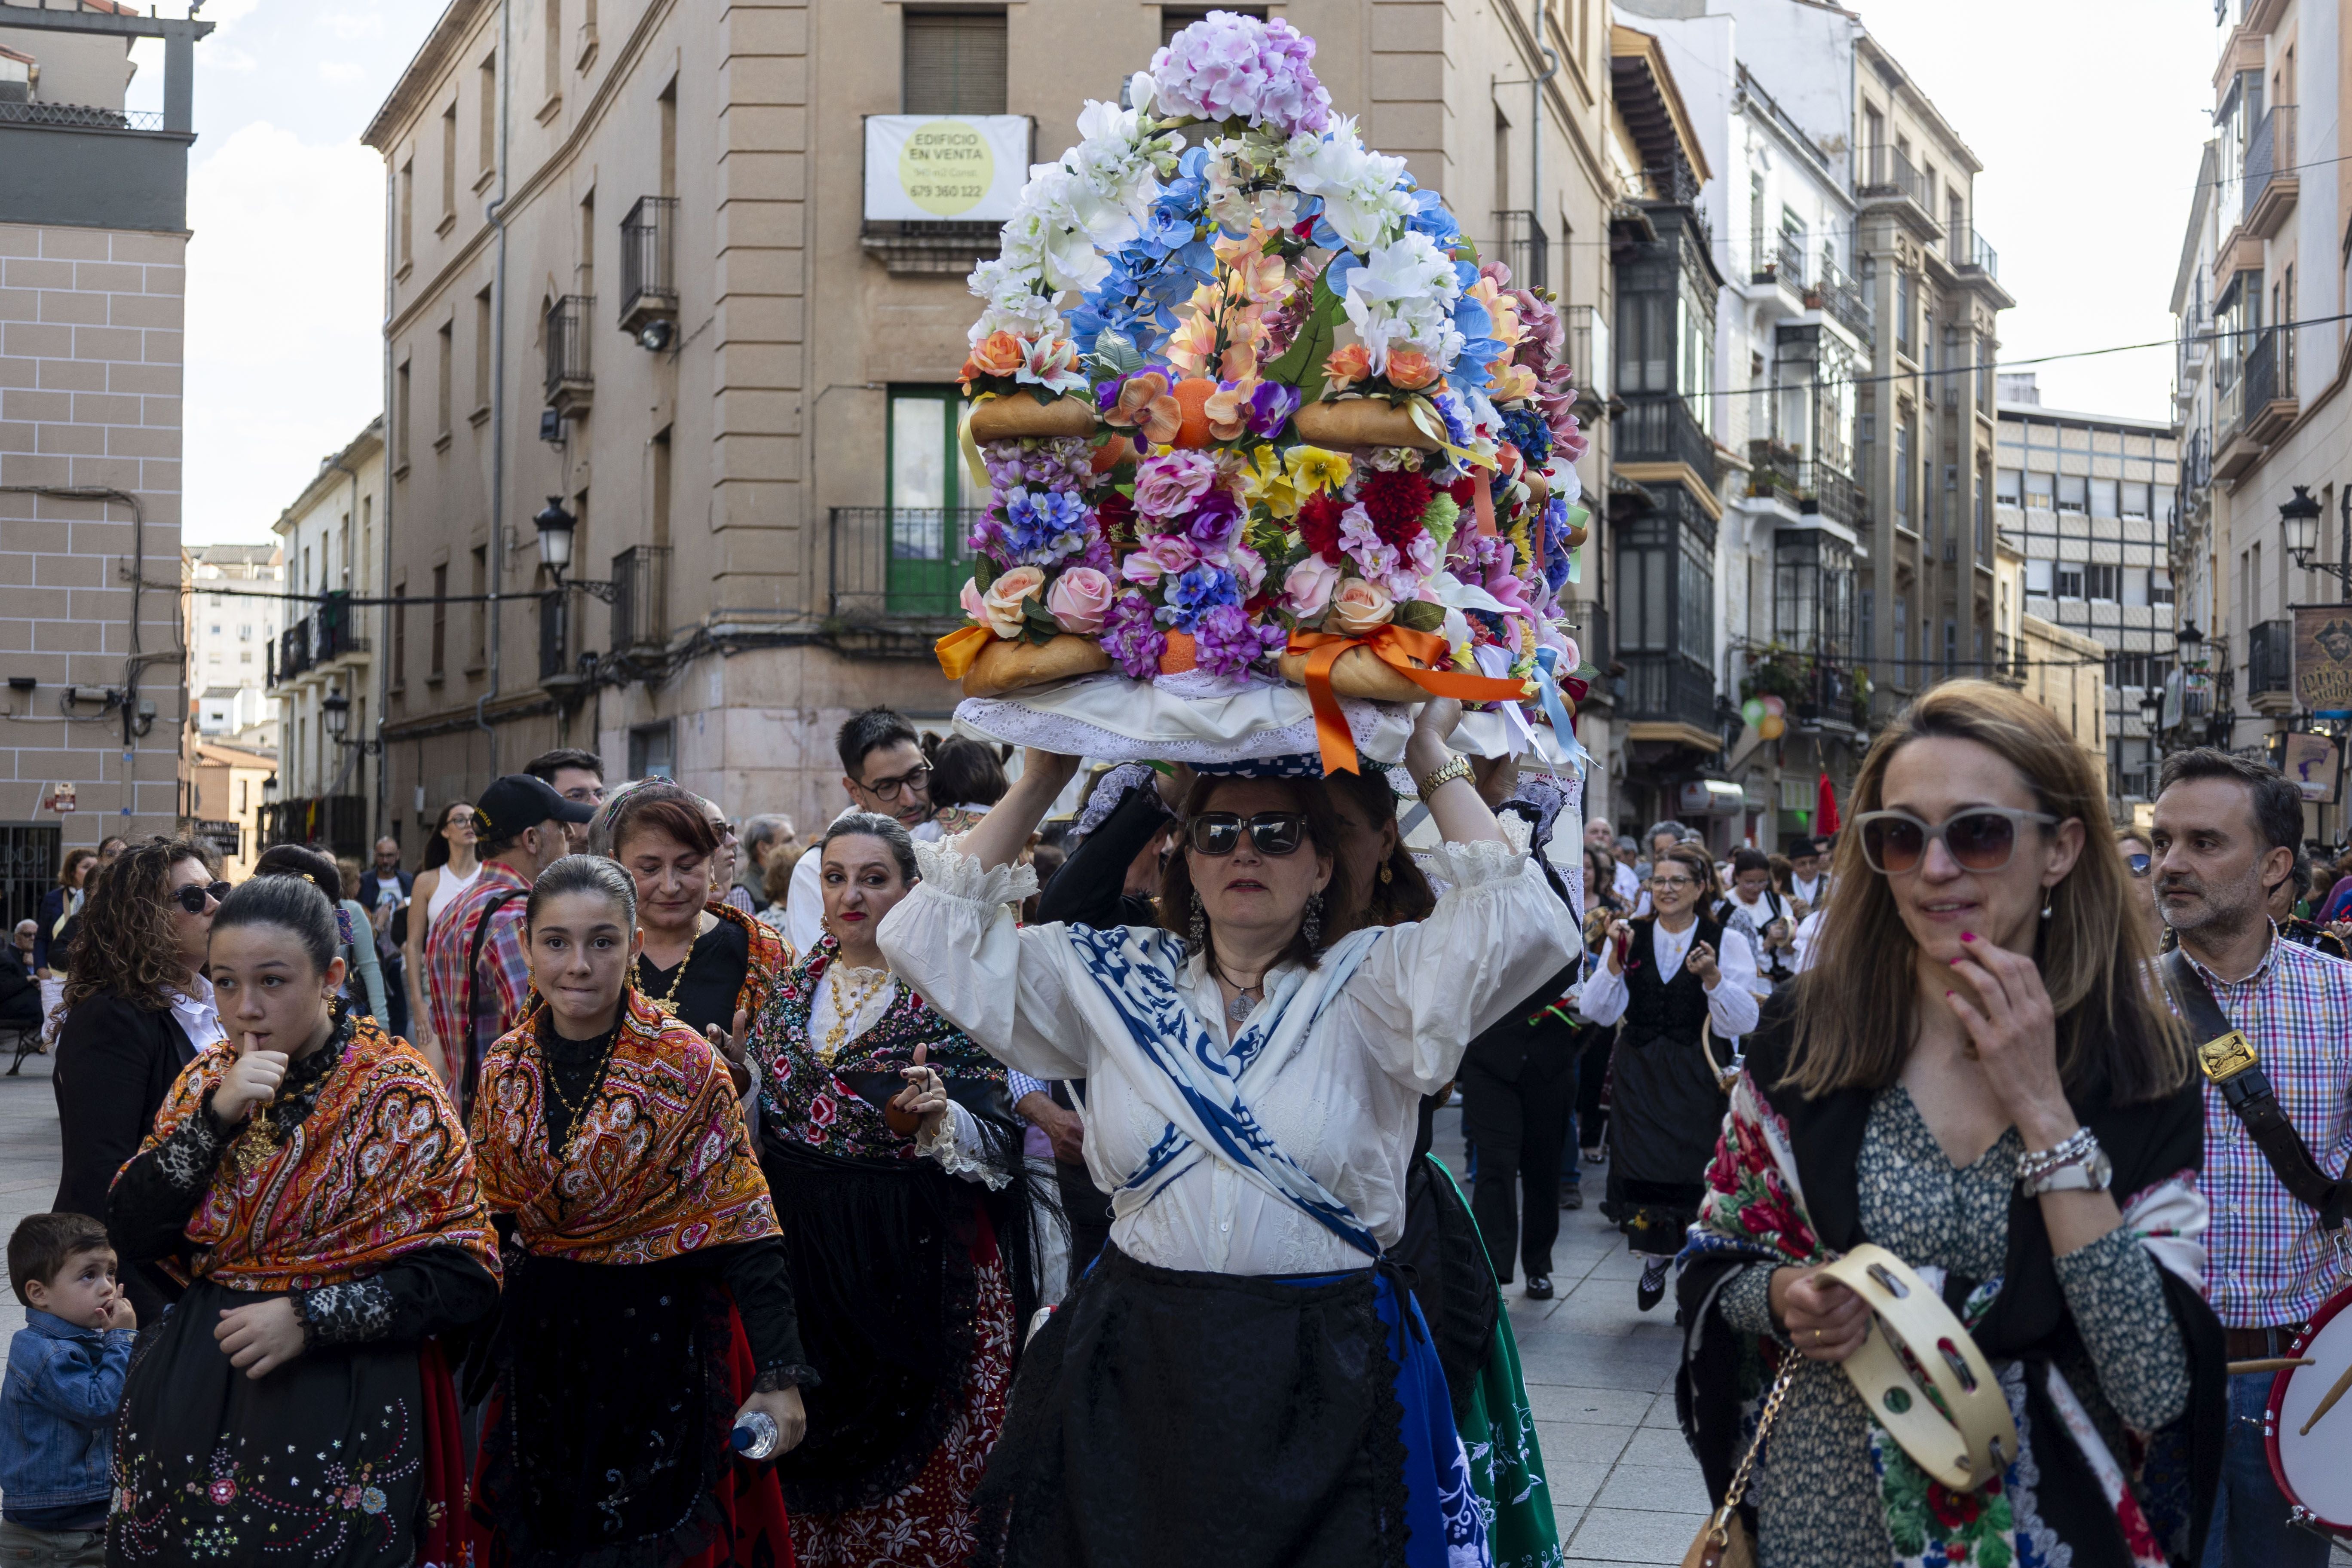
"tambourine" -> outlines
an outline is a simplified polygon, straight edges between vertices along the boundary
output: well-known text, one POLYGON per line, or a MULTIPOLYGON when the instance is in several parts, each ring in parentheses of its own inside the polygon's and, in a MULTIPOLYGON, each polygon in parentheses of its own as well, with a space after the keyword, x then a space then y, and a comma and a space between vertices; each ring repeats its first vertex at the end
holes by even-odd
POLYGON ((2007 1400, 1990 1364, 1958 1318, 1909 1266, 1882 1247, 1865 1243, 1820 1270, 1864 1299, 1875 1314, 1864 1342, 1842 1365, 1874 1418, 1928 1475, 1956 1493, 1972 1491, 1998 1477, 2019 1453, 2020 1440, 2007 1400), (1932 1384, 1944 1407, 1925 1396, 1902 1352, 1932 1384))

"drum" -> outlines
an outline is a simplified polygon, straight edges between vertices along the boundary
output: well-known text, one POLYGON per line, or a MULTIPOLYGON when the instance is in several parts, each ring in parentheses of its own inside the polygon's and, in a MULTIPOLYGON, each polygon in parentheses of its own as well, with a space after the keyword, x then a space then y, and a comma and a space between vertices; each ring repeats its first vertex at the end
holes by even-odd
POLYGON ((2278 1372, 2264 1413, 2265 1444, 2273 1478, 2292 1507, 2291 1517, 2352 1543, 2352 1286, 2324 1302, 2304 1334, 2289 1347, 2288 1359, 2304 1363, 2278 1372))

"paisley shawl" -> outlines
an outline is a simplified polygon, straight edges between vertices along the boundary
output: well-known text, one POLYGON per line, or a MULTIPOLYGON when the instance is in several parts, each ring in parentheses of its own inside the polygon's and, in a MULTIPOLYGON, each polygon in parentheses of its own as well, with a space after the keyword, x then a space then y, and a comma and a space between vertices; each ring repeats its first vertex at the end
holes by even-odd
MULTIPOLYGON (((497 1243, 477 1173, 473 1146, 452 1102, 421 1054, 367 1017, 347 1017, 339 1058, 327 1072, 310 1111, 274 1142, 249 1126, 234 1140, 186 1226, 194 1275, 252 1291, 306 1290, 364 1279, 402 1256, 433 1246, 462 1247, 495 1276, 500 1271, 497 1243)), ((176 1080, 139 1152, 153 1150, 202 1109, 236 1058, 226 1041, 201 1051, 176 1080)))
POLYGON ((743 929, 751 944, 745 974, 734 1005, 754 1020, 761 1016, 780 980, 789 974, 793 965, 793 952, 780 931, 721 900, 706 907, 714 917, 743 929))
POLYGON ((926 1047, 926 1062, 948 1079, 984 1079, 1003 1086, 1006 1069, 902 981, 884 1016, 845 1046, 829 1067, 821 1060, 811 1038, 810 1016, 819 980, 839 956, 836 942, 827 935, 793 971, 780 975, 772 996, 753 1025, 749 1050, 758 1079, 763 1122, 803 1143, 828 1153, 867 1159, 916 1159, 916 1138, 890 1131, 880 1110, 861 1098, 838 1074, 893 1072, 910 1065, 916 1045, 926 1047))
POLYGON ((572 1134, 569 1151, 551 1151, 545 1108, 546 1080, 537 1042, 543 1004, 535 1006, 487 1053, 473 1112, 473 1137, 479 1152, 483 1193, 492 1212, 515 1215, 521 1242, 531 1253, 591 1263, 636 1265, 778 1234, 775 1214, 725 1064, 710 1043, 687 1026, 664 1017, 632 987, 625 994, 627 1016, 604 1073, 572 1134))

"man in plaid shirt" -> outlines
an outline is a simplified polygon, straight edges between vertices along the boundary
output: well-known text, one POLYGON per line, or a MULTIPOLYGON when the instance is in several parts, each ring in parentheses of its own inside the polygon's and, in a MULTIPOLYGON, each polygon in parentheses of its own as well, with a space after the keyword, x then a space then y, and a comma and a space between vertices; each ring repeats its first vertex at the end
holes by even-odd
POLYGON ((571 849, 564 825, 593 819, 594 806, 568 799, 545 782, 527 774, 512 774, 496 780, 474 807, 482 869, 474 882, 432 923, 424 945, 426 990, 435 1029, 450 1058, 443 1068, 465 1109, 486 1048, 519 1021, 529 985, 529 967, 522 937, 526 895, 535 879, 571 849), (490 924, 481 944, 473 993, 474 1028, 467 1029, 467 963, 486 915, 490 924))
MULTIPOLYGON (((2158 908, 2228 1022, 2252 1043, 2279 1105, 2326 1175, 2341 1175, 2352 1155, 2352 966, 2280 939, 2264 908, 2272 888, 2293 872, 2304 826, 2301 795, 2274 768, 2203 747, 2167 756, 2160 773, 2152 842, 2158 908)), ((2209 1299, 2226 1329, 2231 1361, 2278 1356, 2325 1300, 2352 1281, 2345 1255, 2321 1230, 2316 1211, 2288 1192, 2220 1090, 2209 1083, 2205 1094, 2205 1147, 2200 1185, 2212 1208, 2207 1237, 2209 1299)), ((2287 1524, 2288 1505, 2269 1471, 2261 1424, 2273 1373, 2232 1377, 2223 1473, 2202 1560, 2206 1568, 2326 1568, 2327 1542, 2287 1524)))

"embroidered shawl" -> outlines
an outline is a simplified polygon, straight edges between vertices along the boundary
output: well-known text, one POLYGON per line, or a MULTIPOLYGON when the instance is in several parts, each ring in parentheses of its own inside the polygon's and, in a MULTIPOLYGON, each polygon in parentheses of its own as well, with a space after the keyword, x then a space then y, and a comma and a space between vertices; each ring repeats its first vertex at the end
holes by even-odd
MULTIPOLYGON (((2013 1198, 2004 1274, 1978 1282, 1922 1269, 1999 1369, 2021 1436, 2021 1452, 2000 1479, 1973 1493, 1954 1494, 1928 1477, 1876 1426, 1870 1437, 1895 1563, 1953 1568, 1996 1568, 2053 1561, 2054 1546, 2142 1568, 2194 1561, 2218 1474, 2223 1389, 2221 1332, 2201 1299, 2206 1204, 2195 1187, 2202 1124, 2198 1084, 2164 1101, 2131 1107, 2077 1106, 2115 1163, 2114 1189, 2124 1222, 2150 1254, 2188 1351, 2192 1388, 2187 1411, 2160 1433, 2128 1432, 2125 1452, 2112 1450, 2058 1363, 2059 1352, 2080 1342, 2068 1315, 2036 1199, 2013 1198)), ((1688 1330, 1677 1389, 1678 1411, 1717 1498, 1745 1445, 1783 1347, 1733 1334, 1715 1310, 1716 1294, 1748 1263, 1802 1264, 1832 1258, 1862 1241, 1854 1172, 1871 1094, 1859 1089, 1809 1101, 1792 1089, 1767 1090, 1785 1071, 1790 1004, 1777 998, 1735 1084, 1699 1214, 1683 1254, 1679 1296, 1688 1330)))
MULTIPOLYGON (((310 1111, 283 1135, 271 1140, 255 1121, 233 1139, 184 1232, 194 1247, 194 1272, 250 1291, 306 1290, 366 1278, 404 1255, 434 1246, 463 1247, 496 1276, 499 1268, 496 1239, 478 1178, 474 1151, 453 1103, 420 1053, 368 1018, 346 1015, 340 1058, 327 1072, 310 1111)), ((203 1050, 187 1065, 163 1104, 140 1152, 153 1150, 200 1110, 236 1058, 225 1041, 203 1050)))
POLYGON ((541 1005, 535 1005, 487 1054, 473 1111, 472 1135, 480 1153, 483 1192, 493 1212, 515 1215, 520 1239, 531 1253, 604 1264, 640 1264, 778 1234, 776 1218, 726 1066, 713 1047, 692 1028, 664 1017, 632 987, 625 994, 627 1014, 604 1073, 572 1131, 568 1151, 551 1150, 546 1113, 547 1079, 538 1041, 541 1005))
POLYGON ((745 977, 740 989, 735 1007, 754 1020, 761 1016, 778 981, 791 972, 793 954, 780 931, 722 900, 705 907, 717 918, 744 930, 750 944, 745 977))
POLYGON ((893 1072, 910 1065, 915 1046, 926 1046, 926 1062, 948 1079, 980 1079, 1005 1085, 1005 1068, 901 980, 884 1016, 845 1046, 829 1067, 821 1059, 811 1037, 810 1016, 820 978, 838 959, 837 942, 826 935, 797 968, 780 975, 769 1003, 752 1026, 749 1051, 759 1083, 762 1125, 823 1152, 856 1158, 913 1160, 917 1155, 916 1138, 891 1131, 881 1113, 837 1074, 893 1072))

